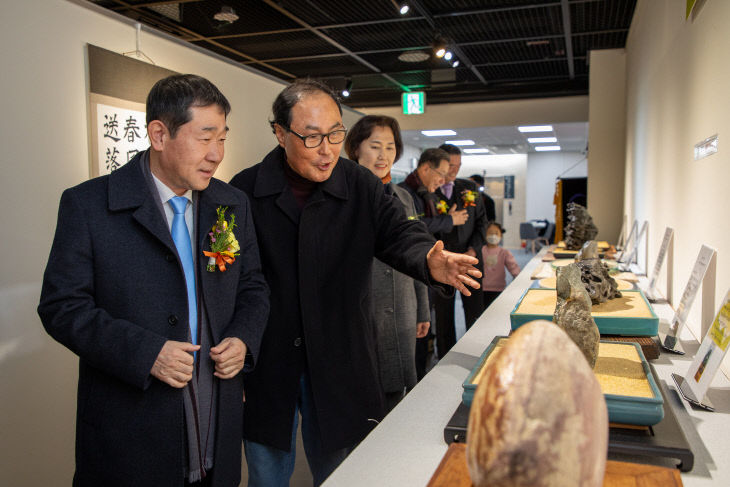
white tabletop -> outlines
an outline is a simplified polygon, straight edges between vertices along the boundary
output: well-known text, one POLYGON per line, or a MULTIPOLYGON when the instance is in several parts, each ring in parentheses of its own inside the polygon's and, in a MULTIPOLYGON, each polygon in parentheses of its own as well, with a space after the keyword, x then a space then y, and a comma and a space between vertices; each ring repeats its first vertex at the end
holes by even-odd
MULTIPOLYGON (((326 481, 324 486, 426 486, 448 448, 444 440, 444 429, 461 401, 462 383, 484 350, 496 335, 507 335, 510 330, 509 314, 523 293, 531 284, 530 275, 540 262, 545 248, 522 269, 522 271, 439 363, 370 434, 326 481)), ((687 356, 663 354, 653 362, 660 380, 664 381, 669 393, 669 405, 675 412, 694 453, 695 461, 693 471, 682 474, 683 484, 688 487, 730 485, 730 381, 719 371, 708 395, 716 408, 714 413, 691 407, 678 394, 670 373, 685 373, 698 346, 697 342, 685 327, 681 337, 687 356)), ((674 315, 671 306, 665 304, 653 306, 660 319, 667 321, 674 315)))

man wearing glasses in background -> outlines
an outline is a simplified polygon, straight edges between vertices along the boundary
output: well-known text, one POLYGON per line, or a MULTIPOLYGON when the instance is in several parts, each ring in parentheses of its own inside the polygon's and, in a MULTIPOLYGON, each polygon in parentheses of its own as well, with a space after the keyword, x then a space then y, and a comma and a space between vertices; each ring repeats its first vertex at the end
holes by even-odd
POLYGON ((385 194, 381 181, 365 168, 339 156, 346 133, 339 102, 327 86, 312 80, 300 80, 285 88, 274 101, 271 125, 279 145, 258 164, 241 172, 230 183, 249 195, 265 275, 271 290, 271 311, 256 368, 245 380, 244 443, 250 486, 288 486, 294 466, 297 424, 301 414, 303 444, 316 486, 322 483, 383 416, 383 400, 377 367, 375 328, 371 318, 370 279, 373 256, 399 270, 432 286, 438 281, 468 292, 465 285, 478 286, 470 276, 480 277, 475 258, 444 251, 420 222, 407 219, 402 204, 385 194))
MULTIPOLYGON (((447 235, 456 227, 465 223, 468 218, 467 210, 459 210, 455 204, 450 208, 439 204, 439 200, 435 193, 439 187, 445 183, 449 170, 450 155, 445 151, 439 148, 431 148, 423 151, 420 157, 416 169, 399 185, 409 191, 413 199, 416 210, 432 235, 447 235)), ((430 329, 428 335, 417 339, 416 346, 416 372, 419 382, 425 375, 428 367, 429 357, 432 353, 434 333, 430 329)), ((453 346, 454 341, 448 334, 444 336, 443 329, 436 327, 436 342, 438 347, 440 359, 453 346)), ((438 299, 453 300, 454 292, 439 293, 429 292, 431 305, 438 299)))

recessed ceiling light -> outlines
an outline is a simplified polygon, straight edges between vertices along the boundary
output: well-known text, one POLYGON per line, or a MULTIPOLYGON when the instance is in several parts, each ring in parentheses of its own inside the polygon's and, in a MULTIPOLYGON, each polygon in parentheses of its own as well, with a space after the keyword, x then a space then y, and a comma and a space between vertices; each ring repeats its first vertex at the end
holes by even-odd
POLYGON ((489 153, 489 150, 485 148, 470 148, 468 149, 464 149, 463 152, 468 154, 472 154, 489 153))
POLYGON ((408 51, 401 53, 398 57, 399 60, 403 62, 408 62, 413 63, 422 62, 430 59, 430 55, 423 51, 418 50, 414 51, 408 51))
POLYGON ((452 66, 453 68, 457 68, 460 64, 460 62, 457 58, 457 60, 453 61, 452 66))
POLYGON ((526 140, 530 143, 553 143, 557 142, 557 138, 555 137, 531 137, 526 140))
POLYGON ((475 145, 475 141, 466 139, 464 140, 457 140, 447 141, 444 143, 450 144, 456 146, 466 146, 475 145))
POLYGON ((553 129, 552 125, 538 125, 534 126, 519 126, 518 129, 521 132, 548 132, 553 130, 553 129))
POLYGON ((408 13, 410 9, 408 5, 409 4, 404 3, 400 6, 399 11, 401 15, 404 15, 408 13))
POLYGON ((457 135, 456 132, 450 129, 443 129, 441 130, 425 130, 421 131, 422 134, 426 136, 432 137, 443 136, 452 136, 457 135))
POLYGON ((449 61, 452 59, 453 55, 451 51, 446 51, 443 57, 444 57, 445 60, 449 61))
POLYGON ((560 151, 561 149, 562 148, 558 145, 554 145, 556 146, 538 146, 534 147, 535 150, 540 152, 545 151, 560 151))

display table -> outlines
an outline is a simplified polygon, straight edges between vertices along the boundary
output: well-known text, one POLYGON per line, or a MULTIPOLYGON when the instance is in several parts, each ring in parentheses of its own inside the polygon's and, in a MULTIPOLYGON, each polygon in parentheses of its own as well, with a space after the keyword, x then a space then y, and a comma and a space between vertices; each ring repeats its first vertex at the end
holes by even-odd
MULTIPOLYGON (((522 294, 531 284, 530 274, 536 269, 547 249, 542 249, 439 363, 371 433, 327 480, 324 486, 410 486, 425 487, 447 451, 448 446, 444 440, 444 428, 461 402, 462 394, 462 383, 484 350, 496 335, 507 335, 510 329, 510 312, 522 294)), ((730 485, 730 381, 719 371, 708 396, 716 407, 715 413, 693 408, 679 397, 671 376, 672 372, 684 375, 699 345, 686 326, 680 339, 688 355, 682 356, 663 353, 659 359, 652 361, 659 379, 663 382, 669 394, 665 406, 673 409, 694 454, 694 466, 691 472, 680 474, 686 487, 730 485)), ((665 322, 671 319, 673 312, 668 304, 654 305, 655 313, 665 322)), ((635 460, 626 456, 612 458, 616 460, 629 461, 635 460)), ((666 323, 661 323, 659 331, 666 330, 666 323)), ((644 280, 638 284, 643 288, 647 284, 644 280)), ((672 466, 671 463, 659 463, 663 466, 672 466)))

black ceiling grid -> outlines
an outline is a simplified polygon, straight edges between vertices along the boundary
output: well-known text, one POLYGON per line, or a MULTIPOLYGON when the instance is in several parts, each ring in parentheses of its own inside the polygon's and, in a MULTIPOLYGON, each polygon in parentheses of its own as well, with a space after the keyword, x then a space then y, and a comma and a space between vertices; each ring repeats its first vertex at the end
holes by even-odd
POLYGON ((399 15, 392 0, 370 0, 366 3, 354 4, 349 0, 189 0, 172 1, 130 0, 88 0, 99 5, 287 82, 299 77, 318 77, 338 89, 352 81, 352 95, 343 101, 350 106, 400 105, 402 91, 426 91, 427 103, 480 101, 587 94, 589 66, 587 60, 591 50, 624 47, 637 0, 569 0, 565 11, 560 0, 413 0, 415 7, 405 16, 399 15), (438 35, 443 37, 474 66, 462 62, 456 69, 448 61, 433 56, 433 43, 438 35), (232 23, 216 21, 213 17, 225 7, 231 7, 240 18, 232 23), (408 63, 398 57, 403 53, 425 52, 428 58, 408 63), (569 30, 563 24, 564 12, 569 12, 569 30), (569 69, 572 50, 573 80, 569 69))

